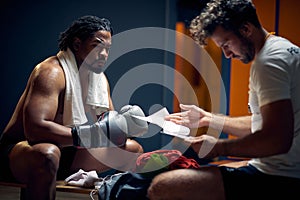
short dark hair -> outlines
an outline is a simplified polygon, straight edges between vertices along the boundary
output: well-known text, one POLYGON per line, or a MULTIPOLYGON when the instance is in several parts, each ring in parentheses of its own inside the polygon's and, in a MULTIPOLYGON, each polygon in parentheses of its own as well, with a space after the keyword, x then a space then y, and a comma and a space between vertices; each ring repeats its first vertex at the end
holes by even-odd
POLYGON ((198 44, 203 45, 207 44, 206 38, 212 35, 218 25, 220 25, 226 30, 230 30, 238 34, 240 28, 244 23, 248 22, 259 28, 261 27, 256 11, 256 9, 251 0, 211 0, 197 17, 192 20, 190 26, 190 31, 191 35, 198 44))
POLYGON ((72 43, 75 37, 77 37, 83 41, 90 37, 96 32, 100 30, 108 31, 109 32, 113 35, 113 30, 111 24, 109 20, 105 18, 100 18, 96 16, 87 15, 79 18, 73 22, 69 28, 67 28, 64 32, 60 33, 59 40, 58 38, 59 45, 59 49, 62 50, 67 50, 67 48, 72 46, 72 43))

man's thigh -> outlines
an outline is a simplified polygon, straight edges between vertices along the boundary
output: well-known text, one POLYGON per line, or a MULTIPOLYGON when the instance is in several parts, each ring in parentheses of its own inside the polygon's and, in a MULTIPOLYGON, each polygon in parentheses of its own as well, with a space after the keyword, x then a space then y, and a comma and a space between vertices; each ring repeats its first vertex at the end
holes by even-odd
POLYGON ((131 170, 136 166, 136 160, 140 153, 136 153, 130 152, 122 148, 114 147, 108 148, 99 148, 85 149, 81 148, 77 149, 71 169, 76 170, 82 169, 86 171, 95 170, 99 172, 102 172, 112 168, 120 171, 124 171, 131 170))

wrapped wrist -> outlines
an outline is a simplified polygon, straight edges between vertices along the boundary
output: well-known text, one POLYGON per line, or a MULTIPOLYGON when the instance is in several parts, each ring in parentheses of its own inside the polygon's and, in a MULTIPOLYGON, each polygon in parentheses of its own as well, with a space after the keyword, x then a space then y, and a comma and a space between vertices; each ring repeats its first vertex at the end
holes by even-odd
POLYGON ((216 130, 221 131, 222 131, 225 123, 225 117, 222 115, 220 115, 212 114, 210 123, 209 124, 210 127, 216 130))
POLYGON ((78 137, 77 128, 76 127, 72 127, 71 130, 72 137, 73 141, 73 145, 76 146, 80 146, 79 135, 78 137))
POLYGON ((127 128, 126 119, 121 115, 116 112, 111 111, 107 112, 101 120, 93 124, 81 125, 73 127, 71 130, 73 141, 73 145, 79 147, 90 148, 107 147, 124 146, 126 142, 127 138, 126 131, 127 133, 127 128))

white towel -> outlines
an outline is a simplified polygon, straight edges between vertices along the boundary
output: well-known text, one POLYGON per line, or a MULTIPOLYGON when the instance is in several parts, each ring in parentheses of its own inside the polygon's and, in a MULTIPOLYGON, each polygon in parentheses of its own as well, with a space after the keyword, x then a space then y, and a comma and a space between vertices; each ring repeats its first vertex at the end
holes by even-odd
POLYGON ((97 74, 89 71, 89 78, 83 81, 87 81, 88 87, 87 95, 86 100, 83 100, 83 93, 86 93, 86 91, 82 91, 84 83, 81 82, 80 76, 81 70, 78 69, 74 55, 70 49, 67 49, 67 51, 62 51, 58 52, 57 56, 60 63, 64 71, 66 80, 66 89, 64 103, 63 120, 63 124, 67 126, 81 125, 87 122, 91 122, 91 118, 90 116, 97 112, 97 109, 102 108, 108 108, 109 106, 107 86, 107 81, 104 73, 97 74))
POLYGON ((92 109, 95 109, 97 115, 102 114, 100 113, 104 111, 102 110, 108 110, 109 106, 109 102, 108 87, 108 82, 104 73, 97 74, 91 71, 89 71, 89 79, 88 92, 86 100, 86 104, 92 106, 92 109))
POLYGON ((94 170, 86 172, 84 170, 80 169, 79 171, 71 175, 65 179, 65 183, 68 185, 70 185, 82 187, 88 187, 86 188, 94 187, 94 184, 102 179, 100 177, 99 179, 97 172, 94 170))

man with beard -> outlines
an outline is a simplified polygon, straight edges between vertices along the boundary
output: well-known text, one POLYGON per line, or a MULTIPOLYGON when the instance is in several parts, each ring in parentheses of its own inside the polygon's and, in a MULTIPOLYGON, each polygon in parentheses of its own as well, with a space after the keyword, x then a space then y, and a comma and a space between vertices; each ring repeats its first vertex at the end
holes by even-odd
POLYGON ((237 59, 245 63, 252 63, 250 71, 249 96, 249 106, 252 116, 231 117, 208 112, 194 105, 180 105, 182 112, 171 114, 166 119, 191 128, 208 127, 234 135, 236 139, 220 139, 206 134, 201 136, 188 138, 183 141, 198 153, 199 157, 212 158, 220 156, 229 156, 246 157, 250 160, 237 167, 221 166, 208 166, 202 167, 198 170, 176 170, 164 173, 155 177, 148 190, 148 195, 151 200, 162 199, 199 199, 203 200, 224 199, 236 200, 245 199, 293 199, 299 196, 300 180, 300 66, 300 50, 298 46, 283 38, 270 33, 262 27, 257 16, 255 7, 250 0, 210 0, 200 14, 190 23, 190 31, 195 41, 204 46, 208 37, 212 39, 216 45, 220 47, 227 58, 237 59))
POLYGON ((114 127, 116 132, 110 132, 111 140, 116 144, 111 146, 105 135, 109 130, 104 123, 97 121, 97 117, 103 113, 114 110, 109 90, 109 85, 103 72, 111 44, 113 31, 109 20, 93 16, 83 16, 74 21, 71 26, 61 33, 59 40, 59 53, 42 61, 33 69, 24 92, 21 97, 9 122, 1 136, 0 145, 1 173, 5 176, 26 184, 26 191, 25 198, 30 200, 37 199, 42 200, 55 199, 57 179, 63 179, 81 169, 87 171, 94 170, 102 172, 114 167, 125 167, 136 164, 123 154, 127 152, 142 153, 143 149, 136 141, 128 139, 124 132, 117 129, 119 125, 127 127, 120 115, 114 112, 109 126, 118 125, 114 127), (85 135, 85 140, 80 139, 85 135))

